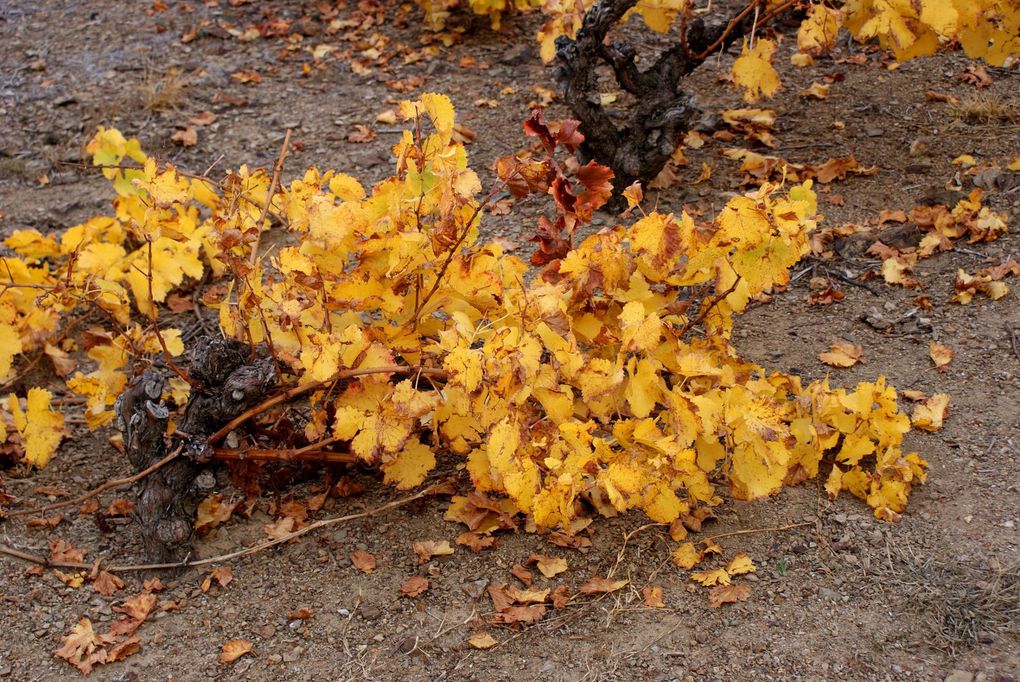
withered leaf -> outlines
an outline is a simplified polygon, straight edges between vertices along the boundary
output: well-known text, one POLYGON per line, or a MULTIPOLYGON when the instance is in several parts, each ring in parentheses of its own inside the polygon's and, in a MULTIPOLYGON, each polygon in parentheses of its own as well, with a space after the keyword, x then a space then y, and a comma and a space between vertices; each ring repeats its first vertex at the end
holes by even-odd
POLYGON ((399 591, 400 596, 412 598, 417 597, 424 593, 429 587, 429 581, 422 576, 417 575, 406 578, 399 591))
POLYGON ((363 550, 357 550, 350 555, 350 560, 356 569, 365 574, 371 574, 376 567, 377 561, 375 556, 363 550))
POLYGON ((223 664, 228 664, 234 662, 243 655, 251 653, 253 648, 253 642, 242 639, 235 639, 229 641, 224 644, 219 655, 219 662, 223 664))
POLYGON ((750 587, 745 585, 730 585, 718 585, 711 590, 708 597, 710 605, 714 608, 719 608, 724 604, 748 600, 750 593, 750 587))

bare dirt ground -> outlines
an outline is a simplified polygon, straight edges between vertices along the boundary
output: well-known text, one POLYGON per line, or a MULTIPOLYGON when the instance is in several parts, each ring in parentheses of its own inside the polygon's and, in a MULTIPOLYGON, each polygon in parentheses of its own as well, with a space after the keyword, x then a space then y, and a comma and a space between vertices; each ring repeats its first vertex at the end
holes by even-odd
MULTIPOLYGON (((1009 173, 987 195, 985 203, 1009 215, 1013 233, 994 243, 970 246, 920 262, 916 274, 935 309, 918 312, 912 291, 869 280, 871 290, 837 281, 847 298, 831 306, 807 306, 810 261, 798 266, 799 280, 737 321, 736 348, 763 366, 848 385, 884 374, 896 388, 951 394, 951 417, 940 433, 911 432, 907 445, 931 462, 930 482, 915 491, 901 523, 879 523, 863 504, 845 495, 830 503, 816 480, 756 503, 727 502, 701 536, 807 522, 792 530, 736 535, 719 540, 728 554, 745 551, 757 564, 748 601, 713 610, 701 589, 668 560, 675 543, 638 513, 596 522, 586 552, 556 547, 540 536, 522 533, 501 535, 496 548, 475 555, 464 548, 419 566, 412 541, 453 539, 462 529, 443 520, 446 499, 436 498, 302 538, 298 542, 231 562, 234 579, 225 587, 199 588, 207 572, 196 569, 168 579, 160 599, 178 603, 141 626, 142 652, 92 672, 94 679, 367 679, 928 680, 1012 680, 1019 676, 1020 360, 1012 335, 1020 324, 1015 292, 994 303, 980 296, 969 307, 948 303, 956 269, 974 270, 1020 252, 1020 181, 1009 173), (629 587, 599 599, 579 598, 527 629, 487 628, 500 643, 488 652, 471 649, 466 640, 493 608, 482 586, 515 581, 507 571, 534 553, 565 557, 570 570, 536 585, 577 587, 595 574, 628 578, 629 587), (866 362, 846 370, 827 369, 816 357, 839 339, 861 344, 866 362), (226 666, 216 660, 223 643, 236 637, 254 642, 254 653, 226 666), (957 352, 946 373, 936 372, 927 354, 933 338, 957 352), (415 573, 428 576, 432 588, 416 599, 397 597, 402 582, 415 573), (379 566, 368 576, 354 569, 348 556, 358 548, 376 556, 379 566), (643 606, 640 589, 651 584, 664 588, 665 609, 643 606), (877 314, 897 323, 883 334, 861 318, 877 314), (288 617, 303 606, 315 614, 306 620, 288 617)), ((370 183, 388 174, 394 128, 374 122, 378 113, 425 90, 446 92, 478 138, 467 147, 473 166, 487 179, 492 160, 526 145, 519 123, 554 80, 533 47, 537 17, 510 18, 496 34, 481 20, 454 19, 471 29, 428 57, 418 9, 362 1, 323 18, 333 4, 291 2, 158 4, 44 0, 0 4, 0 229, 58 230, 106 210, 112 193, 100 175, 79 166, 83 146, 98 125, 116 126, 154 155, 199 174, 211 166, 272 165, 287 129, 293 141, 284 176, 288 180, 309 166, 338 168, 370 183), (356 124, 370 125, 378 136, 362 144, 347 140, 356 124), (171 135, 190 125, 198 143, 184 148, 171 135), (187 123, 204 112, 216 114, 211 124, 187 123), (330 33, 333 18, 359 20, 330 33), (251 69, 262 82, 240 82, 251 69)), ((1020 152, 1020 78, 1016 70, 989 70, 993 84, 980 90, 960 77, 971 63, 955 53, 911 62, 891 71, 876 52, 859 64, 838 61, 848 48, 804 71, 789 66, 787 49, 778 61, 787 89, 769 105, 779 111, 779 155, 812 164, 850 153, 879 173, 835 183, 819 197, 826 225, 871 221, 883 209, 908 209, 957 180, 969 192, 972 180, 949 162, 962 153, 1001 167, 1020 152), (927 90, 1006 108, 1003 117, 968 118, 952 105, 927 101, 927 90), (818 102, 795 94, 824 75, 834 78, 830 98, 818 102), (927 145, 926 154, 909 153, 917 139, 927 145)), ((116 616, 110 609, 141 588, 141 576, 125 576, 127 586, 112 598, 24 572, 25 564, 0 562, 0 678, 23 680, 70 679, 78 673, 52 654, 80 616, 103 626, 116 616)), ((128 464, 98 435, 78 425, 48 469, 24 478, 5 471, 8 491, 25 504, 42 502, 37 486, 63 486, 77 493, 131 472, 128 464)), ((42 554, 57 536, 88 550, 88 557, 129 564, 143 559, 134 527, 73 513, 55 529, 29 529, 20 518, 3 521, 3 543, 42 554)), ((687 204, 711 214, 737 186, 736 164, 721 153, 739 140, 692 149, 677 185, 647 197, 665 208, 687 204), (715 169, 710 180, 696 185, 703 160, 715 169)), ((214 556, 263 538, 266 504, 276 497, 306 498, 317 479, 313 472, 292 471, 248 519, 235 518, 197 543, 199 556, 214 556)), ((691 81, 706 112, 740 105, 739 96, 719 81, 733 56, 708 62, 691 81)), ((531 201, 487 220, 489 234, 514 243, 523 257, 538 205, 531 201)), ((369 489, 364 495, 328 501, 319 518, 368 509, 394 497, 367 471, 349 473, 369 489)), ((852 278, 877 267, 878 262, 858 254, 818 266, 852 278)), ((219 488, 237 497, 223 471, 219 488)), ((548 116, 568 115, 553 101, 548 116)))

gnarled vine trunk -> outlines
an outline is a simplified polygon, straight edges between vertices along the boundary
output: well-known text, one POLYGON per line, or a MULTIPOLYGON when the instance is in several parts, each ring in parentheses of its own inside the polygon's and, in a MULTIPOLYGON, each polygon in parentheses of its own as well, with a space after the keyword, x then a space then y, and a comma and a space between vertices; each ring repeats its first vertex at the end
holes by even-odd
POLYGON ((170 413, 161 399, 167 380, 167 372, 150 369, 134 379, 116 405, 128 457, 137 472, 146 469, 180 447, 180 456, 136 483, 135 518, 139 525, 147 558, 157 564, 184 561, 190 553, 197 499, 194 483, 203 465, 213 455, 208 437, 226 423, 262 400, 278 381, 271 359, 263 358, 250 359, 247 345, 217 338, 203 338, 196 341, 188 353, 187 371, 195 382, 183 417, 172 434, 166 434, 170 413))
POLYGON ((557 39, 558 81, 566 103, 580 122, 585 141, 581 147, 581 155, 611 167, 615 175, 614 186, 618 193, 637 179, 645 183, 655 178, 667 163, 681 134, 690 128, 700 113, 693 96, 682 88, 683 79, 704 61, 706 51, 722 38, 718 48, 724 49, 748 30, 744 21, 736 22, 727 34, 727 22, 709 26, 700 18, 687 21, 683 27, 685 40, 663 53, 649 68, 642 71, 637 66, 635 49, 628 45, 606 42, 606 36, 627 11, 637 4, 637 0, 600 0, 586 12, 582 27, 573 41, 563 35, 557 39), (604 64, 611 68, 620 87, 635 97, 635 104, 619 126, 601 102, 598 86, 598 67, 604 64))

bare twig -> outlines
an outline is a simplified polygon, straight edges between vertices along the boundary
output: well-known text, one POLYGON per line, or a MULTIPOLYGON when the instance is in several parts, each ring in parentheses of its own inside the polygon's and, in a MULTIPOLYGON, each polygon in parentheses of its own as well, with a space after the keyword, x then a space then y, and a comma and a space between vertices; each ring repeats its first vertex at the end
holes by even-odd
POLYGON ((177 448, 165 457, 143 470, 131 476, 107 482, 80 496, 42 507, 15 511, 8 514, 9 517, 19 517, 43 513, 79 504, 108 490, 122 487, 132 484, 154 472, 179 456, 181 449, 177 448))
MULTIPOLYGON (((177 569, 220 563, 256 553, 302 536, 318 529, 344 522, 372 516, 405 505, 441 490, 442 486, 434 485, 408 497, 402 498, 365 511, 318 521, 280 537, 240 550, 226 554, 199 560, 170 563, 119 565, 104 567, 107 572, 115 573, 177 569)), ((0 554, 49 568, 65 568, 86 570, 95 567, 92 563, 52 561, 44 557, 21 551, 4 545, 0 545, 0 554)))
POLYGON ((286 159, 290 144, 291 131, 289 128, 286 132, 282 147, 277 161, 274 167, 273 174, 261 215, 256 224, 258 229, 256 236, 249 255, 249 263, 254 265, 257 259, 260 240, 262 233, 261 226, 268 216, 272 202, 273 195, 278 187, 283 166, 286 159))
POLYGON ((703 322, 713 308, 734 291, 742 278, 738 275, 730 287, 709 301, 707 305, 702 305, 701 309, 698 316, 684 325, 679 331, 678 336, 682 336, 695 327, 703 322))
POLYGON ((814 525, 813 521, 809 522, 805 522, 789 524, 782 526, 759 528, 738 530, 718 534, 704 538, 699 540, 699 542, 706 542, 726 537, 771 532, 778 532, 814 525))
POLYGON ((303 449, 295 450, 248 448, 233 449, 223 448, 214 448, 213 459, 228 461, 262 461, 285 462, 332 463, 354 463, 358 461, 357 455, 347 452, 318 449, 303 449))

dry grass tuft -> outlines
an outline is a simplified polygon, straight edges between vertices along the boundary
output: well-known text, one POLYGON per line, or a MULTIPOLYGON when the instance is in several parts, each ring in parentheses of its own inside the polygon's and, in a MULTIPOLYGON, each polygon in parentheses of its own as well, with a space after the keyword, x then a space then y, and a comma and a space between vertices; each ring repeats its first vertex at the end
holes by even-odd
POLYGON ((969 124, 1008 123, 1020 118, 1020 108, 1016 100, 996 94, 982 94, 970 95, 950 106, 950 115, 956 120, 969 124))
POLYGON ((134 98, 136 107, 149 113, 156 113, 164 111, 172 111, 181 108, 186 99, 186 90, 188 82, 178 69, 171 69, 165 73, 161 74, 147 70, 134 98))
POLYGON ((983 637, 1003 633, 1017 635, 1020 624, 1020 563, 1009 568, 991 571, 979 578, 961 581, 956 590, 948 592, 936 604, 931 622, 935 629, 936 635, 951 653, 977 643, 983 637))
POLYGON ((961 564, 950 565, 929 561, 923 564, 907 560, 909 570, 897 572, 902 577, 910 575, 911 579, 897 586, 922 615, 927 631, 924 638, 927 644, 954 656, 989 638, 1005 635, 1015 637, 1020 636, 1020 563, 1004 568, 978 568, 961 564))

